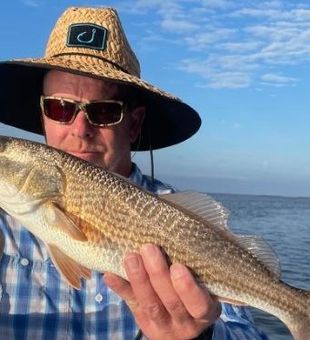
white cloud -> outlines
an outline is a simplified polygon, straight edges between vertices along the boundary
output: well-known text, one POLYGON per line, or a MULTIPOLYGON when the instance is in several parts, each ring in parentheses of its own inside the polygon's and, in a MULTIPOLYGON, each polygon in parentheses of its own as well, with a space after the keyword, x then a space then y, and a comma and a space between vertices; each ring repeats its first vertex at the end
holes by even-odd
POLYGON ((211 60, 202 61, 192 60, 183 60, 180 66, 180 68, 188 73, 195 74, 207 80, 208 84, 207 86, 211 88, 244 88, 250 86, 251 80, 250 73, 246 70, 224 70, 220 68, 213 64, 211 60))
POLYGON ((203 31, 197 32, 184 38, 185 41, 191 49, 196 50, 202 50, 206 48, 216 48, 216 44, 220 42, 229 40, 234 39, 234 35, 237 31, 234 29, 226 28, 222 28, 206 27, 203 31))
POLYGON ((277 74, 269 73, 261 76, 261 79, 263 83, 267 85, 271 85, 275 86, 280 87, 288 85, 296 86, 297 79, 292 77, 289 77, 277 74))
POLYGON ((170 18, 166 18, 162 20, 161 25, 163 29, 174 32, 175 33, 188 33, 188 32, 196 30, 198 27, 196 24, 188 21, 184 20, 170 18))
POLYGON ((220 47, 224 50, 234 53, 244 53, 248 52, 255 51, 262 45, 262 43, 258 41, 252 41, 248 40, 250 41, 245 41, 237 42, 239 41, 233 42, 226 42, 221 44, 220 47))
POLYGON ((250 8, 242 8, 235 11, 230 15, 232 16, 249 17, 260 18, 258 17, 263 17, 273 19, 278 19, 283 17, 283 16, 282 12, 276 9, 270 9, 250 8))
MULTIPOLYGON (((297 84, 297 79, 286 76, 284 66, 293 67, 310 61, 310 5, 300 2, 289 2, 282 0, 266 1, 254 0, 250 2, 243 0, 238 1, 228 0, 137 0, 133 6, 131 1, 132 10, 146 11, 153 17, 148 23, 150 31, 157 33, 152 37, 159 41, 162 36, 162 44, 172 44, 183 46, 182 51, 176 50, 174 64, 185 72, 195 74, 207 82, 207 86, 219 88, 223 87, 234 88, 263 85, 286 86, 297 84), (281 74, 283 81, 262 80, 266 74, 281 74), (263 82, 256 83, 258 79, 263 82)), ((145 38, 152 39, 148 35, 146 31, 145 38)))
POLYGON ((310 9, 297 9, 292 11, 292 17, 297 21, 308 21, 309 23, 310 17, 310 9))
POLYGON ((210 77, 209 87, 212 88, 218 89, 223 88, 229 88, 233 89, 240 88, 245 88, 250 86, 251 82, 250 76, 248 74, 240 72, 235 72, 231 71, 233 72, 224 72, 213 74, 210 77))
POLYGON ((172 41, 166 38, 166 37, 151 30, 145 30, 146 35, 140 38, 141 37, 139 37, 137 45, 138 45, 141 51, 148 52, 146 51, 153 53, 154 51, 158 51, 160 44, 169 44, 173 43, 172 41))

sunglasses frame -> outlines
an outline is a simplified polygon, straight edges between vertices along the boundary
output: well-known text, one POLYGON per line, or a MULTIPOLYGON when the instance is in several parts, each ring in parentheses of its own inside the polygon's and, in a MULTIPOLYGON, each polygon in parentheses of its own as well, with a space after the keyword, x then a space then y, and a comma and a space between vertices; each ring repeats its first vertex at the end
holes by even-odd
POLYGON ((81 102, 72 99, 61 97, 40 95, 40 105, 43 116, 44 115, 49 119, 59 124, 65 125, 69 125, 73 123, 75 119, 78 112, 83 111, 89 123, 92 125, 100 127, 107 127, 116 125, 122 122, 126 108, 124 102, 119 100, 101 100, 81 102), (96 123, 91 120, 87 111, 87 105, 94 103, 115 103, 120 104, 121 108, 121 114, 119 120, 115 122, 111 123, 104 123, 100 124, 96 123), (75 110, 70 121, 66 122, 55 120, 46 115, 44 108, 44 99, 55 99, 61 102, 66 102, 70 103, 75 104, 75 110))

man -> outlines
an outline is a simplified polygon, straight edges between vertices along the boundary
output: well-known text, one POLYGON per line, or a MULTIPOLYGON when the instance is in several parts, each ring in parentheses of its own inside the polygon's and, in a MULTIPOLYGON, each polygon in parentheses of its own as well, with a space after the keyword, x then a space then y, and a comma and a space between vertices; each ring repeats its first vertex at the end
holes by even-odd
MULTIPOLYGON (((200 118, 194 110, 176 98, 139 79, 139 64, 126 39, 115 10, 102 8, 69 8, 60 18, 51 34, 44 58, 19 60, 5 62, 0 65, 1 84, 2 122, 44 135, 48 144, 127 177, 146 189, 159 194, 173 191, 170 187, 143 175, 130 158, 130 150, 149 150, 171 145, 185 140, 197 131, 200 125, 200 118)), ((93 273, 91 279, 84 282, 80 291, 71 288, 61 278, 50 260, 44 245, 12 218, 3 212, 0 216, 0 226, 5 238, 5 249, 0 265, 0 334, 3 339, 53 339, 132 339, 142 337, 153 339, 227 339, 263 339, 243 309, 224 304, 221 318, 221 304, 207 290, 197 284, 188 269, 180 264, 169 265, 158 247, 147 243, 137 252, 128 254, 123 261, 129 282, 111 273, 105 273, 103 280, 100 273, 93 273)))

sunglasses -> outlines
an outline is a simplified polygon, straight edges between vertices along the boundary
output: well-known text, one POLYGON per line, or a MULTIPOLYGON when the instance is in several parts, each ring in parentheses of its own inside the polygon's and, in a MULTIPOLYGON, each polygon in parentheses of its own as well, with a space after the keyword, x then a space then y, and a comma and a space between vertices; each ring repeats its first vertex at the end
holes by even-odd
POLYGON ((42 112, 45 116, 54 121, 61 124, 72 124, 78 112, 83 111, 90 124, 101 127, 112 126, 118 124, 122 121, 124 114, 124 104, 122 101, 114 100, 105 100, 91 101, 83 103, 61 97, 45 96, 40 96, 40 104, 42 112))

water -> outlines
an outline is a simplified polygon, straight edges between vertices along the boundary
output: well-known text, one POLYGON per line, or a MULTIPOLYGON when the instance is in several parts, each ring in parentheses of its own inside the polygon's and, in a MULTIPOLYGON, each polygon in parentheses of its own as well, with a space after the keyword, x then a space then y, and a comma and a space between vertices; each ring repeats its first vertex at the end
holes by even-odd
MULTIPOLYGON (((310 290, 310 198, 294 198, 270 196, 240 195, 226 194, 212 194, 213 197, 224 204, 231 212, 229 220, 230 227, 234 232, 242 234, 253 234, 262 236, 272 247, 280 259, 282 271, 282 280, 297 287, 310 290)), ((273 316, 253 308, 251 308, 256 324, 269 336, 270 340, 291 340, 292 337, 284 324, 273 316)))

